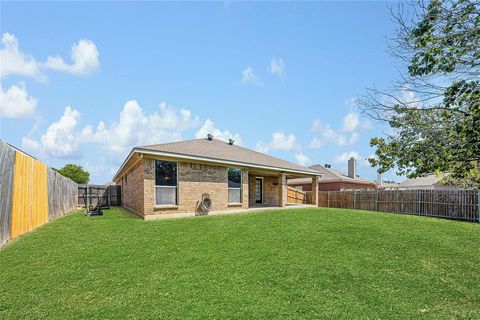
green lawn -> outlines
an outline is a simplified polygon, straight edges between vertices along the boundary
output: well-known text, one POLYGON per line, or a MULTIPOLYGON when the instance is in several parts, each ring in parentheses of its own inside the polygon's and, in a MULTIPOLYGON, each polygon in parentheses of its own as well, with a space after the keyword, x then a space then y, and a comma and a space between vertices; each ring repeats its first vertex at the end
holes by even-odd
POLYGON ((14 241, 0 251, 0 319, 54 319, 77 318, 106 319, 217 318, 252 318, 402 319, 424 318, 429 319, 480 319, 480 225, 429 218, 336 209, 306 209, 145 222, 120 208, 105 211, 104 217, 86 218, 80 213, 60 219, 14 241))

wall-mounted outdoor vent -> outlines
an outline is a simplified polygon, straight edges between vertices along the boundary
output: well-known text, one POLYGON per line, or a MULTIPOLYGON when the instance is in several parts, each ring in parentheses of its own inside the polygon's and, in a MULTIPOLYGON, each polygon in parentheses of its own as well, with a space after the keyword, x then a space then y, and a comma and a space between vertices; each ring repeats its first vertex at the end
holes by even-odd
POLYGON ((212 141, 213 139, 213 135, 211 134, 207 134, 207 140, 212 141))
POLYGON ((235 141, 236 140, 234 140, 230 138, 228 142, 229 145, 233 145, 235 141))
POLYGON ((325 164, 324 167, 327 168, 331 168, 331 165, 329 164, 325 164))

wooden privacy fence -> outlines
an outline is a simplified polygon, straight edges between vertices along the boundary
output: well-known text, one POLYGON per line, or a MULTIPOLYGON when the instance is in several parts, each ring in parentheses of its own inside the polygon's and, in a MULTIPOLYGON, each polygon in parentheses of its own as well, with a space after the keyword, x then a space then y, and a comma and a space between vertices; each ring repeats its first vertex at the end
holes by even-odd
POLYGON ((287 197, 288 203, 294 203, 301 204, 305 203, 306 198, 305 196, 305 192, 289 186, 287 189, 287 197))
POLYGON ((26 154, 15 149, 1 140, 0 142, 0 246, 4 245, 8 240, 13 239, 51 220, 68 213, 76 208, 77 190, 77 184, 69 179, 62 176, 42 163, 26 154))
POLYGON ((319 207, 344 208, 395 213, 436 217, 452 219, 475 222, 480 222, 480 192, 467 190, 417 190, 357 191, 335 191, 319 192, 319 207))
POLYGON ((104 205, 113 206, 121 206, 121 197, 120 186, 114 185, 83 185, 78 185, 78 206, 85 207, 92 206, 96 206, 99 202, 104 205))

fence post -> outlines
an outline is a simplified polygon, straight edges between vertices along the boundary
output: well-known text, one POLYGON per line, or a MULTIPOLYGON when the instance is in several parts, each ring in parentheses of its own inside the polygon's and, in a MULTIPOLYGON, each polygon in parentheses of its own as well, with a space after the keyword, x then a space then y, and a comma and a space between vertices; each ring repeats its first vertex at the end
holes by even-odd
POLYGON ((330 196, 329 198, 330 192, 331 191, 327 191, 327 206, 329 209, 330 205, 330 198, 329 200, 330 196))
POLYGON ((356 189, 353 189, 353 208, 355 211, 356 205, 356 189))
POLYGON ((478 190, 477 197, 477 209, 478 219, 478 223, 480 223, 480 190, 478 190))
POLYGON ((88 184, 86 184, 86 195, 87 205, 87 209, 91 208, 90 207, 90 201, 89 188, 88 184))
POLYGON ((376 194, 376 198, 375 202, 376 206, 376 211, 379 211, 379 202, 378 204, 379 198, 379 193, 377 189, 376 194))

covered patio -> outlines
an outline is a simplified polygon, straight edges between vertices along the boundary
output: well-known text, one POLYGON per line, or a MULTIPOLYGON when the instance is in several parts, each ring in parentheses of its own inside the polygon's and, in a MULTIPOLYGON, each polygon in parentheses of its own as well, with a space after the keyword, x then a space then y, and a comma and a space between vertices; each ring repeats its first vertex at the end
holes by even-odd
POLYGON ((304 201, 299 204, 309 204, 314 206, 318 206, 318 180, 319 176, 306 175, 286 173, 282 172, 265 170, 250 169, 248 173, 248 207, 251 208, 287 207, 291 201, 289 201, 288 179, 304 178, 307 177, 312 179, 312 195, 308 202, 304 201))

